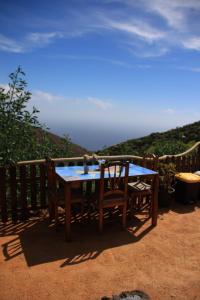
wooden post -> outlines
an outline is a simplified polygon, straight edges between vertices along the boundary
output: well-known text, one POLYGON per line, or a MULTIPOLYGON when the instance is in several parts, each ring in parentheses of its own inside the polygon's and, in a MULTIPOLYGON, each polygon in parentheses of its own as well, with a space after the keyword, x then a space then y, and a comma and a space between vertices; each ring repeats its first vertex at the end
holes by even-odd
POLYGON ((13 222, 16 222, 18 220, 17 205, 17 187, 16 170, 16 166, 12 166, 9 168, 10 182, 10 187, 11 205, 11 210, 12 218, 13 222))
POLYGON ((197 155, 197 161, 198 163, 197 162, 198 168, 199 171, 200 169, 200 146, 198 146, 197 155))
POLYGON ((31 200, 31 208, 34 210, 36 210, 37 206, 37 192, 36 175, 36 166, 34 165, 30 165, 30 184, 31 200))
POLYGON ((155 226, 157 225, 157 221, 158 207, 158 197, 159 181, 159 175, 157 174, 155 175, 154 176, 154 185, 153 189, 152 206, 152 225, 155 226))
POLYGON ((70 241, 71 239, 71 188, 70 183, 65 183, 64 193, 65 197, 65 239, 66 241, 70 241))
POLYGON ((176 157, 176 161, 175 159, 176 163, 176 171, 179 172, 181 171, 181 166, 180 168, 181 162, 181 157, 176 157))
POLYGON ((185 156, 182 156, 182 164, 181 168, 182 170, 180 171, 185 172, 186 170, 186 160, 185 156))
POLYGON ((40 164, 40 204, 41 208, 46 208, 47 205, 46 200, 46 168, 45 164, 40 164))
POLYGON ((0 203, 2 222, 7 222, 8 220, 7 212, 6 195, 6 168, 4 167, 0 167, 0 203))
POLYGON ((198 169, 198 161, 197 154, 196 152, 194 156, 193 154, 194 167, 193 165, 194 169, 192 170, 197 171, 198 169))
POLYGON ((19 167, 20 175, 20 187, 21 193, 20 198, 21 214, 20 219, 23 220, 27 220, 28 216, 27 205, 27 176, 26 167, 27 166, 23 165, 19 167))

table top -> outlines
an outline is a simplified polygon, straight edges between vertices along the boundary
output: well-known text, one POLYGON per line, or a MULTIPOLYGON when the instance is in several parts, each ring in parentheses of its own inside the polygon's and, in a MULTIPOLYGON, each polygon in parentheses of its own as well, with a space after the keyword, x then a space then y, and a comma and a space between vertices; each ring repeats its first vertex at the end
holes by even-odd
MULTIPOLYGON (((81 181, 98 180, 100 179, 100 175, 99 166, 97 165, 90 165, 89 168, 88 174, 84 174, 84 170, 83 166, 74 166, 56 167, 55 170, 57 175, 65 181, 69 182, 76 181, 81 181)), ((154 175, 158 173, 156 172, 151 170, 134 164, 129 164, 129 177, 141 176, 154 175)), ((108 178, 108 173, 105 172, 105 178, 108 178)), ((123 175, 123 170, 122 172, 122 177, 123 175)))

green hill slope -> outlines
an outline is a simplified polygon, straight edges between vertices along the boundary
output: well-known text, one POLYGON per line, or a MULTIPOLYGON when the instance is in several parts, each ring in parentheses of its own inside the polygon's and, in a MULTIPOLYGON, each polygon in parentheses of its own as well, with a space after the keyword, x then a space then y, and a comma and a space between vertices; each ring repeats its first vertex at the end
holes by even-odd
POLYGON ((165 132, 159 133, 160 132, 153 133, 147 136, 135 139, 131 139, 126 141, 109 147, 102 150, 98 151, 98 154, 110 155, 125 154, 138 155, 142 155, 145 153, 152 153, 156 154, 160 156, 166 154, 177 154, 184 151, 193 145, 195 142, 200 141, 200 121, 194 123, 173 129, 165 132))
MULTIPOLYGON (((41 143, 43 142, 44 136, 48 135, 47 136, 49 140, 56 148, 60 149, 63 156, 65 157, 65 155, 63 151, 62 151, 64 147, 64 138, 61 137, 48 131, 44 130, 40 128, 36 128, 36 132, 37 140, 41 143)), ((74 143, 69 140, 69 151, 70 157, 75 157, 82 156, 87 153, 89 153, 90 152, 86 149, 74 143)))

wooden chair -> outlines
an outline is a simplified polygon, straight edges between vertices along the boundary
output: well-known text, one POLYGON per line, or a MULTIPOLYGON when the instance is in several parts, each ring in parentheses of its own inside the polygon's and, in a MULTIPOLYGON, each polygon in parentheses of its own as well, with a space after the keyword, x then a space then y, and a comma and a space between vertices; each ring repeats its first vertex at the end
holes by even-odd
MULTIPOLYGON (((54 218, 56 229, 59 223, 59 219, 58 208, 60 207, 64 207, 65 202, 64 195, 64 191, 63 187, 58 185, 56 178, 55 167, 54 161, 50 158, 46 158, 47 175, 48 189, 48 197, 49 213, 49 217, 52 222, 54 218)), ((79 203, 81 206, 81 218, 82 218, 84 210, 85 197, 84 196, 81 187, 79 188, 74 188, 72 189, 71 198, 71 202, 72 204, 79 203)))
POLYGON ((101 165, 100 170, 99 205, 99 229, 101 233, 103 229, 104 210, 105 208, 120 207, 122 208, 122 219, 123 229, 126 225, 126 216, 128 196, 128 182, 129 162, 117 162, 108 162, 101 165))
MULTIPOLYGON (((152 210, 151 203, 151 198, 153 194, 153 184, 154 176, 149 176, 146 178, 140 179, 134 182, 129 182, 128 185, 129 202, 130 206, 130 210, 133 214, 136 212, 144 210, 146 208, 148 208, 149 214, 151 214, 151 208, 152 210)), ((142 167, 148 168, 152 170, 156 171, 158 166, 158 157, 153 154, 145 154, 143 157, 142 163, 142 167)))

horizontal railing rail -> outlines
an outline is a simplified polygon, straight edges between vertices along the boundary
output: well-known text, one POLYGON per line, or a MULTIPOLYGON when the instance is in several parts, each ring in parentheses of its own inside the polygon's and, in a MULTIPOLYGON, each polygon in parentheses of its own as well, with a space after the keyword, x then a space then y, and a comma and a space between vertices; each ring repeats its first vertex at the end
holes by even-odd
MULTIPOLYGON (((47 181, 45 159, 38 159, 40 160, 19 161, 16 165, 8 167, 0 167, 0 220, 6 223, 10 216, 13 221, 28 219, 32 213, 34 213, 43 208, 47 208, 47 181)), ((175 155, 165 155, 158 158, 158 168, 160 164, 173 164, 176 171, 179 172, 193 172, 200 169, 200 141, 185 152, 175 155)), ((112 156, 106 155, 86 155, 82 157, 65 158, 52 158, 56 164, 69 165, 82 165, 86 160, 88 164, 96 162, 100 159, 111 160, 126 160, 142 166, 143 157, 132 155, 116 155, 112 156)), ((148 169, 153 165, 153 159, 151 158, 148 163, 148 169)))
MULTIPOLYGON (((170 158, 174 158, 183 157, 188 155, 195 151, 199 150, 199 154, 200 152, 200 141, 196 143, 192 146, 192 147, 185 151, 185 152, 174 155, 167 154, 167 155, 160 156, 158 159, 159 161, 163 161, 170 158)), ((143 158, 142 156, 128 155, 95 155, 95 158, 100 159, 119 160, 142 160, 143 158)), ((68 158, 53 158, 54 161, 58 163, 61 162, 82 162, 84 159, 84 157, 74 157, 68 158)), ((35 164, 33 165, 44 163, 45 161, 45 159, 38 159, 40 160, 36 160, 22 161, 18 162, 17 165, 28 165, 35 164)), ((94 156, 92 155, 87 155, 89 161, 90 160, 94 160, 94 156)))
POLYGON ((195 151, 199 150, 200 142, 200 141, 196 143, 190 148, 184 152, 179 154, 173 155, 166 155, 159 157, 159 160, 165 160, 166 158, 179 157, 187 156, 188 155, 195 151))

